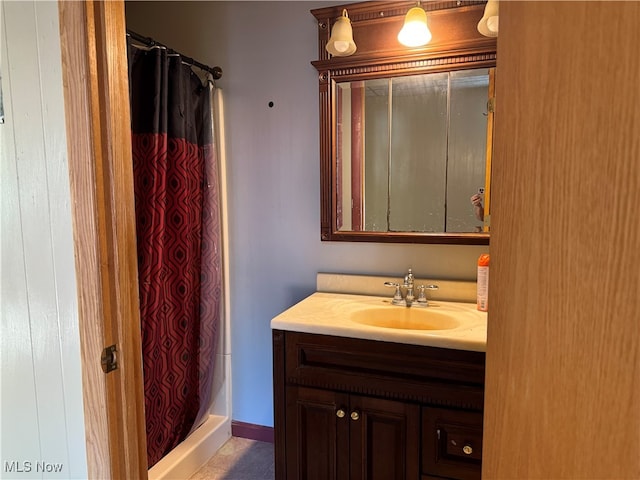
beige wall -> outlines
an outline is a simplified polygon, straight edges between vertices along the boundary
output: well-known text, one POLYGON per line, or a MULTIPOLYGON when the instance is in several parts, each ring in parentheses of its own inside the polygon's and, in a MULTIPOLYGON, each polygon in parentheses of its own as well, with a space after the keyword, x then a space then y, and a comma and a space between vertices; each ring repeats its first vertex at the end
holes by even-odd
POLYGON ((483 479, 640 479, 640 313, 640 232, 637 197, 640 190, 640 60, 640 2, 582 2, 501 2, 496 93, 497 100, 492 205, 492 258, 487 363, 483 479))

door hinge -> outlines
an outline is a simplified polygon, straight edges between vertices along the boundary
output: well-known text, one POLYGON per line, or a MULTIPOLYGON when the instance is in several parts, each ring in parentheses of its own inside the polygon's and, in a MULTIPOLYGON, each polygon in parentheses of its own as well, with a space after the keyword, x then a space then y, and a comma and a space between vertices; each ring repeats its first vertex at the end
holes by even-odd
POLYGON ((118 368, 116 353, 117 349, 115 344, 105 348, 102 353, 101 358, 101 362, 102 368, 105 373, 108 373, 118 368))
POLYGON ((495 111, 495 97, 490 97, 487 103, 487 109, 488 113, 494 113, 495 111))

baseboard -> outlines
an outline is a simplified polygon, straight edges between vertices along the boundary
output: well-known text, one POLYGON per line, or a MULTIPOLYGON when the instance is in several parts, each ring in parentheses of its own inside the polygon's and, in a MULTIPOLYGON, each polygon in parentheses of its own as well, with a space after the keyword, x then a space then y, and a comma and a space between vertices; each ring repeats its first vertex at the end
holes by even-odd
POLYGON ((232 420, 231 425, 231 430, 232 436, 244 438, 271 443, 274 443, 274 428, 265 426, 247 423, 232 420))

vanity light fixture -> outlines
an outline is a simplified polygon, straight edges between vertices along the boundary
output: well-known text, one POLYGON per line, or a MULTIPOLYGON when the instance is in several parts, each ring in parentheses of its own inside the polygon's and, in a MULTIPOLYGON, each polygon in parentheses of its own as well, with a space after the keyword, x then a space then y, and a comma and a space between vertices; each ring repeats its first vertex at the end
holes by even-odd
POLYGON ((342 15, 336 21, 332 28, 331 36, 326 46, 326 50, 333 56, 348 56, 353 54, 356 50, 356 45, 353 39, 353 33, 350 19, 348 17, 347 10, 343 9, 342 15))
POLYGON ((499 17, 499 11, 498 0, 488 0, 488 1, 485 7, 484 14, 477 26, 478 31, 483 35, 487 37, 498 37, 499 17))
POLYGON ((431 40, 432 35, 427 25, 427 16, 425 10, 420 6, 420 2, 418 2, 417 6, 410 9, 406 14, 404 24, 398 35, 398 41, 402 44, 408 47, 417 47, 425 45, 431 40))

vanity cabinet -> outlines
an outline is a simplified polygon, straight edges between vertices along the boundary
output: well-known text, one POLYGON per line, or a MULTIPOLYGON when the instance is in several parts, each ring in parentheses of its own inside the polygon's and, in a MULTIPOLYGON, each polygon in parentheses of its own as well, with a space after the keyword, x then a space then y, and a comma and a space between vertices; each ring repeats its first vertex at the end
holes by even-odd
POLYGON ((407 478, 418 478, 419 435, 420 429, 419 423, 420 415, 418 406, 390 400, 342 393, 330 390, 291 386, 286 389, 287 408, 286 415, 286 439, 296 445, 296 454, 287 456, 287 479, 360 479, 403 480, 407 478))
POLYGON ((279 330, 273 330, 276 479, 280 480, 377 479, 383 480, 430 479, 479 479, 481 474, 483 397, 484 393, 484 353, 279 330))

